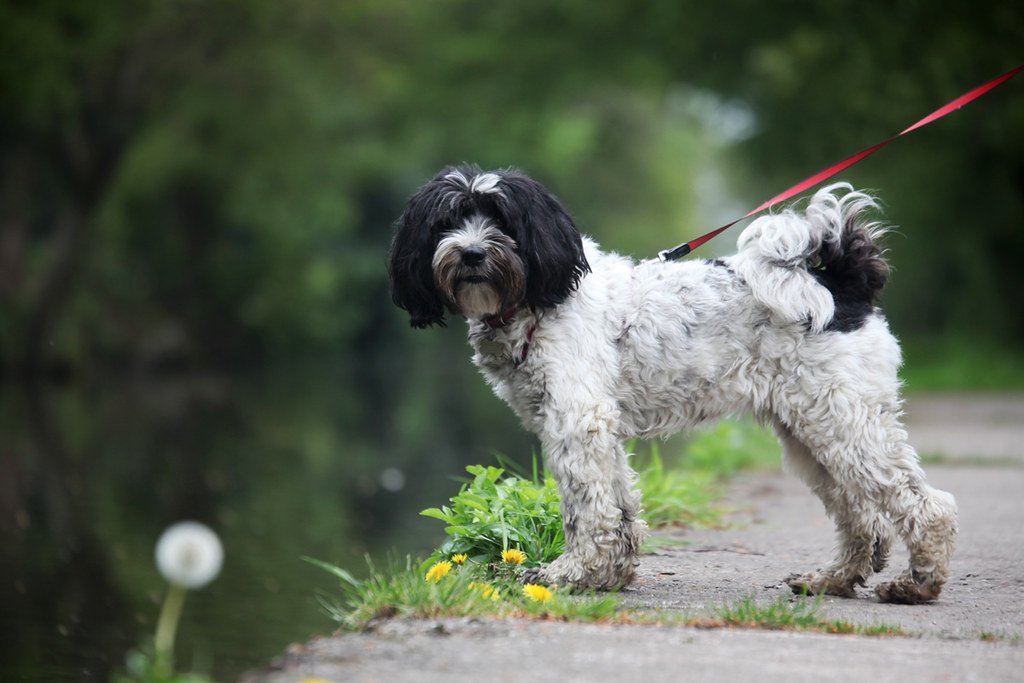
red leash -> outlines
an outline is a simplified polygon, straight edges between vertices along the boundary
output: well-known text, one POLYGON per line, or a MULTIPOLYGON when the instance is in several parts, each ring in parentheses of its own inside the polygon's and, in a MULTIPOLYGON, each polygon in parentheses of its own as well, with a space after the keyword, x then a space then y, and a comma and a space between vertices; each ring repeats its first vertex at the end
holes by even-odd
POLYGON ((663 261, 674 260, 684 256, 739 222, 803 192, 855 164, 897 139, 919 128, 938 120, 996 88, 1024 70, 1024 64, 1004 74, 991 80, 961 96, 913 124, 899 133, 813 175, 765 202, 745 215, 708 233, 673 248, 659 252, 659 258, 663 261))

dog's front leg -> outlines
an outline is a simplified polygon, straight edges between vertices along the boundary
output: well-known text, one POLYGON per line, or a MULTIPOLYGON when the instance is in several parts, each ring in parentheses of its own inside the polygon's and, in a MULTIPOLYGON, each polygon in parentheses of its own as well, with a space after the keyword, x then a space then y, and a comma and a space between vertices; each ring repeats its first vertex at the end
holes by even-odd
POLYGON ((566 542, 565 553, 547 566, 529 571, 524 578, 526 582, 540 582, 579 589, 591 588, 612 589, 625 586, 632 580, 637 562, 638 547, 643 537, 643 523, 638 521, 639 495, 633 488, 633 478, 617 435, 618 413, 613 401, 590 402, 584 409, 561 412, 548 420, 542 438, 547 466, 558 483, 566 542))

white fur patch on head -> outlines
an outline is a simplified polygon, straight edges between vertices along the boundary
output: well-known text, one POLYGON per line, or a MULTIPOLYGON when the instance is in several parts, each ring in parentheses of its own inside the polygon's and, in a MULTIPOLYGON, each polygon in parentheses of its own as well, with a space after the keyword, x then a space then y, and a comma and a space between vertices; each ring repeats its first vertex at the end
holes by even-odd
POLYGON ((471 180, 459 170, 455 170, 445 175, 445 180, 455 184, 460 185, 462 190, 471 192, 471 193, 503 195, 498 185, 501 179, 499 175, 490 172, 484 173, 474 176, 471 180))
POLYGON ((474 178, 470 186, 471 191, 484 194, 501 194, 501 190, 497 187, 501 177, 493 173, 483 173, 474 178))

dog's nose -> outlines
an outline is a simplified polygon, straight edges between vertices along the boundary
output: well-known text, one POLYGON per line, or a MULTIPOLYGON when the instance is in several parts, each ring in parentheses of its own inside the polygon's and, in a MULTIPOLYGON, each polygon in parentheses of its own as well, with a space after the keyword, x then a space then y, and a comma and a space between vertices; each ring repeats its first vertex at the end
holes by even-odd
POLYGON ((468 266, 473 266, 478 265, 484 261, 486 254, 482 248, 478 247, 466 247, 461 252, 461 259, 464 264, 468 266))

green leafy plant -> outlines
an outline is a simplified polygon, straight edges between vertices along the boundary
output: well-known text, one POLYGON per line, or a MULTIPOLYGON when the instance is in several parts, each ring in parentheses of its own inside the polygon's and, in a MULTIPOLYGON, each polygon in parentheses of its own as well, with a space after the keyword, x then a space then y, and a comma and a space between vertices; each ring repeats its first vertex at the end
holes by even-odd
POLYGON ((466 554, 471 561, 484 564, 500 562, 502 552, 514 547, 526 554, 526 566, 552 561, 562 553, 565 544, 559 505, 560 499, 553 477, 539 475, 535 462, 532 480, 509 473, 504 468, 474 465, 465 468, 474 478, 463 484, 458 493, 450 499, 449 505, 422 510, 421 514, 446 523, 445 532, 450 538, 434 553, 433 558, 444 558, 456 554, 466 554))
POLYGON ((165 656, 156 652, 150 643, 128 653, 125 662, 125 671, 114 675, 112 679, 113 683, 212 683, 212 679, 205 675, 193 673, 177 673, 173 672, 165 656))

